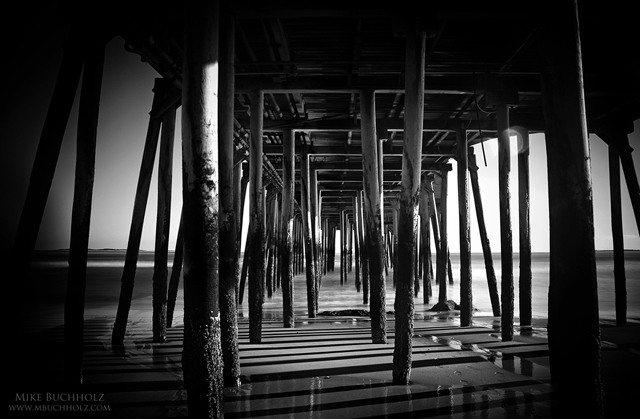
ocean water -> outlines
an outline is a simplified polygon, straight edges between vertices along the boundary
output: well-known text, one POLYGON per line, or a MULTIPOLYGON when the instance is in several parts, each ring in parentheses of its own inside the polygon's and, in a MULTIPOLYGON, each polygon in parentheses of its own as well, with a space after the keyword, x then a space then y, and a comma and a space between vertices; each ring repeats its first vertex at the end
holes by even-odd
MULTIPOLYGON (((65 297, 68 255, 66 251, 36 252, 30 272, 30 310, 37 317, 62 318, 65 297)), ((91 250, 89 254, 87 273, 86 302, 86 313, 90 315, 115 316, 120 292, 120 283, 124 264, 125 250, 91 250)), ((319 300, 319 310, 358 309, 368 308, 362 303, 362 294, 354 289, 354 271, 348 274, 348 283, 341 285, 339 281, 339 268, 336 264, 336 271, 323 277, 319 300)), ((615 320, 613 257, 613 251, 600 251, 596 253, 597 261, 599 309, 601 319, 615 320)), ((534 318, 546 319, 549 279, 549 253, 533 253, 532 258, 532 308, 534 318)), ((153 269, 153 252, 141 252, 138 259, 132 307, 133 311, 145 312, 151 310, 151 301, 153 269)), ((627 293, 627 318, 640 320, 640 251, 626 251, 625 258, 627 293)), ((492 316, 484 263, 482 254, 472 254, 472 281, 475 316, 492 316)), ((297 275, 294 281, 294 310, 297 316, 304 316, 306 312, 306 288, 304 275, 297 275)), ((264 299, 265 318, 278 318, 281 312, 282 299, 278 289, 272 296, 264 299)), ((447 285, 448 298, 459 302, 459 255, 451 254, 454 285, 447 285)), ((394 294, 391 270, 387 280, 386 310, 393 310, 394 294)), ((515 317, 518 317, 518 255, 514 254, 514 264, 515 317)), ((433 304, 424 304, 421 290, 416 299, 416 313, 426 312, 433 304)), ((494 254, 494 266, 500 290, 500 254, 494 254)), ((239 316, 248 316, 247 295, 239 308, 239 316)), ((180 290, 176 310, 181 310, 182 294, 180 290)), ((171 253, 168 265, 170 274, 173 262, 171 253)), ((181 313, 176 313, 175 319, 181 318, 181 313)), ((433 284, 435 296, 437 294, 436 284, 433 284)))
MULTIPOLYGON (((599 314, 601 318, 610 320, 615 319, 614 264, 612 251, 597 251, 596 256, 596 261, 598 288, 599 314)), ((548 314, 549 264, 549 253, 532 253, 532 313, 534 317, 546 318, 548 314)), ((640 320, 640 251, 625 251, 625 265, 627 296, 627 318, 640 320)), ((491 314, 491 308, 488 291, 484 261, 481 254, 473 254, 472 259, 472 282, 474 302, 474 307, 484 314, 491 314)), ((514 253, 514 260, 513 264, 514 290, 515 315, 518 316, 519 306, 518 302, 519 264, 519 255, 514 253)), ((498 289, 500 289, 500 254, 494 254, 494 267, 498 283, 498 289)), ((457 272, 459 272, 459 260, 457 255, 452 254, 452 268, 455 282, 457 272)))

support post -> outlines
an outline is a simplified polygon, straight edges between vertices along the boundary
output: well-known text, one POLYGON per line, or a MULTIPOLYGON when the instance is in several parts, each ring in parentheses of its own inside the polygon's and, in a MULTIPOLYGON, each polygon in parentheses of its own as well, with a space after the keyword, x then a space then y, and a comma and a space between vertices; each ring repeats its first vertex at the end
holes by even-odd
POLYGON ((362 281, 363 303, 365 305, 369 303, 369 289, 370 279, 369 270, 368 243, 366 240, 366 228, 363 223, 363 191, 357 192, 358 210, 358 223, 360 227, 359 238, 361 244, 360 248, 362 275, 362 281))
POLYGON ((316 299, 317 297, 317 290, 321 275, 321 265, 320 261, 321 249, 320 231, 319 222, 319 209, 318 186, 317 181, 318 175, 318 171, 315 167, 315 162, 313 165, 310 161, 309 173, 310 185, 310 204, 312 227, 313 248, 314 254, 314 262, 315 272, 314 277, 316 292, 316 299))
POLYGON ((478 168, 473 150, 469 150, 469 170, 478 225, 483 253, 489 293, 493 314, 496 317, 501 316, 500 301, 492 254, 484 217, 484 212, 478 177, 478 168))
POLYGON ((184 252, 184 338, 182 358, 185 386, 187 390, 189 416, 203 418, 220 418, 224 416, 223 371, 221 341, 221 326, 219 300, 219 218, 218 105, 219 1, 187 3, 185 13, 182 107, 183 206, 184 252))
POLYGON ((541 60, 540 70, 549 184, 550 242, 549 314, 548 327, 551 380, 559 390, 555 415, 562 417, 576 416, 593 418, 603 416, 603 392, 600 371, 601 347, 597 292, 597 276, 595 254, 592 186, 585 103, 577 1, 558 2, 553 14, 543 16, 539 32, 541 60), (582 400, 578 405, 574 400, 582 400))
POLYGON ((421 182, 422 138, 423 134, 425 53, 426 35, 420 28, 418 19, 407 21, 405 60, 405 102, 404 135, 400 203, 398 215, 398 248, 395 269, 398 273, 396 277, 395 318, 395 331, 393 365, 393 384, 408 385, 411 373, 414 306, 415 259, 417 243, 417 224, 421 182))
POLYGON ((161 79, 156 79, 154 87, 154 97, 151 110, 138 180, 130 229, 123 271, 121 279, 121 287, 116 317, 112 333, 112 345, 119 346, 123 344, 133 293, 134 284, 143 226, 158 142, 162 119, 161 115, 155 116, 155 111, 162 103, 165 93, 165 81, 161 79))
POLYGON ((263 281, 264 273, 264 246, 265 230, 263 188, 262 184, 263 146, 263 127, 264 95, 263 91, 254 91, 250 93, 251 107, 250 128, 251 132, 250 147, 250 179, 249 183, 250 217, 249 233, 251 242, 249 266, 249 337, 251 343, 260 343, 262 327, 262 310, 264 299, 263 281))
POLYGON ((339 213, 340 225, 340 281, 340 285, 344 285, 346 282, 347 263, 346 240, 346 219, 345 212, 344 208, 341 208, 339 213))
POLYGON ((236 258, 236 287, 237 301, 239 301, 238 290, 240 282, 241 267, 240 260, 242 249, 242 239, 244 211, 244 205, 245 201, 244 196, 246 192, 246 186, 248 182, 248 171, 242 169, 247 163, 240 162, 235 165, 233 169, 234 177, 234 209, 236 216, 236 243, 235 247, 236 253, 235 260, 236 258))
POLYGON ((444 169, 440 171, 441 181, 441 191, 439 215, 440 244, 437 256, 438 261, 437 262, 436 272, 437 282, 439 286, 439 294, 438 303, 446 303, 447 299, 447 281, 446 281, 448 265, 448 252, 447 213, 448 178, 448 171, 444 169))
POLYGON ((355 277, 354 279, 356 291, 360 293, 362 286, 360 271, 361 260, 360 251, 361 243, 360 236, 361 228, 359 219, 358 215, 360 211, 358 205, 358 200, 355 195, 352 199, 353 212, 354 234, 355 262, 355 277))
POLYGON ((154 260, 154 272, 152 280, 153 296, 152 302, 153 310, 152 320, 153 338, 154 343, 166 343, 167 307, 168 251, 171 211, 171 195, 173 164, 173 153, 175 130, 176 106, 172 105, 163 113, 161 140, 158 173, 158 191, 157 214, 154 260))
POLYGON ((529 157, 529 133, 527 129, 521 128, 517 130, 518 138, 518 177, 519 217, 519 309, 520 327, 532 326, 532 268, 531 245, 530 216, 530 180, 529 157))
POLYGON ((281 277, 283 301, 283 327, 288 328, 293 328, 295 324, 294 312, 293 308, 294 296, 293 289, 294 285, 293 244, 294 202, 294 197, 295 187, 294 183, 295 175, 295 149, 294 132, 286 129, 283 133, 283 179, 281 239, 282 241, 280 248, 281 262, 282 267, 281 272, 281 277))
POLYGON ((64 310, 64 378, 67 385, 74 387, 82 385, 84 314, 87 263, 95 166, 96 141, 105 49, 105 43, 97 39, 89 45, 83 73, 78 120, 74 193, 72 208, 72 214, 68 277, 64 310))
POLYGON ((613 242, 614 260, 614 279, 615 301, 616 323, 623 326, 627 321, 627 304, 626 281, 624 246, 624 239, 622 217, 621 192, 620 171, 620 155, 617 145, 611 143, 608 147, 609 155, 609 170, 611 213, 611 221, 613 242))
POLYGON ((423 304, 429 304, 432 293, 432 278, 430 266, 431 266, 430 239, 431 230, 430 227, 431 209, 429 203, 429 194, 432 190, 432 180, 428 175, 424 174, 421 179, 420 208, 419 207, 420 217, 421 238, 422 256, 421 260, 423 272, 423 304))
POLYGON ((472 322, 473 306, 472 283, 471 252, 470 221, 470 214, 467 173, 468 171, 468 156, 467 135, 462 125, 457 131, 457 144, 458 196, 459 220, 460 254, 460 326, 470 326, 472 322))
POLYGON ((386 296, 384 269, 384 250, 381 238, 381 221, 382 217, 381 210, 378 169, 379 165, 377 154, 378 147, 376 133, 375 94, 373 90, 362 90, 360 94, 360 106, 362 129, 361 133, 362 139, 362 157, 364 190, 363 201, 366 249, 368 254, 371 296, 370 301, 370 309, 372 336, 373 343, 386 343, 387 339, 385 302, 386 296))
POLYGON ((22 278, 21 283, 27 284, 28 272, 56 168, 65 131, 77 91, 82 71, 83 61, 77 43, 80 39, 80 34, 73 30, 68 40, 64 46, 64 52, 56 82, 42 130, 32 170, 29 184, 19 223, 17 228, 12 251, 12 260, 17 272, 22 278))
POLYGON ((219 261, 221 329, 221 342, 223 358, 223 374, 225 387, 236 387, 240 385, 240 366, 238 342, 237 305, 237 289, 236 274, 238 262, 236 248, 238 231, 237 224, 237 211, 234 200, 235 195, 234 168, 234 115, 235 87, 234 80, 235 22, 233 16, 225 11, 220 20, 220 50, 219 101, 218 113, 220 132, 218 144, 219 162, 220 217, 219 228, 219 261))
POLYGON ((512 236, 510 202, 510 187, 509 183, 511 167, 510 153, 509 113, 507 104, 499 104, 496 106, 497 112, 498 137, 499 183, 499 201, 501 244, 501 298, 502 302, 501 335, 503 341, 513 341, 514 299, 512 236))
POLYGON ((175 246, 174 257, 168 290, 167 321, 167 328, 171 328, 172 326, 180 278, 182 270, 184 249, 183 242, 182 214, 181 216, 175 246))
POLYGON ((307 291, 307 299, 308 317, 315 318, 317 313, 316 298, 316 283, 315 276, 316 272, 314 256, 312 231, 313 227, 310 208, 310 201, 309 162, 308 151, 304 145, 301 154, 301 206, 305 256, 305 264, 307 291))

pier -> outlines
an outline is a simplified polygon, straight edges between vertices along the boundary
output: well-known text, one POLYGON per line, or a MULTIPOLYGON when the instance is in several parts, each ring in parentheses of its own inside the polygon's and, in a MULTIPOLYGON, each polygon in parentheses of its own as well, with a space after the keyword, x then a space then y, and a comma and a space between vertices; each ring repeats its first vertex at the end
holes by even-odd
MULTIPOLYGON (((89 368, 85 297, 98 124, 106 44, 116 37, 123 39, 127 50, 157 71, 138 179, 126 251, 112 322, 91 322, 106 353, 125 354, 141 333, 132 312, 146 205, 157 205, 149 341, 154 353, 177 347, 169 362, 179 378, 168 386, 186 399, 178 413, 192 417, 222 417, 237 411, 228 400, 250 380, 290 385, 292 394, 310 385, 336 392, 343 386, 360 386, 365 375, 371 387, 392 386, 398 414, 408 413, 406 390, 452 360, 424 355, 432 351, 460 350, 489 369, 497 367, 490 348, 528 348, 508 359, 525 364, 534 345, 545 345, 544 377, 528 376, 545 384, 537 409, 604 418, 605 396, 601 377, 602 331, 599 316, 589 135, 598 136, 609 148, 612 227, 615 267, 616 321, 607 330, 628 326, 620 190, 627 188, 638 228, 640 224, 640 189, 628 137, 640 115, 637 60, 627 59, 633 31, 624 10, 567 1, 544 4, 493 5, 436 1, 418 9, 407 3, 377 5, 194 1, 167 8, 111 4, 69 14, 70 33, 44 125, 10 259, 15 275, 10 295, 27 298, 35 245, 76 91, 79 96, 76 166, 64 311, 62 385, 80 392, 96 368, 89 368), (533 134, 545 134, 549 199, 550 264, 547 325, 537 324, 532 315, 530 193, 529 142, 533 134), (347 371, 332 361, 311 374, 264 361, 271 367, 253 369, 264 350, 291 366, 305 357, 296 330, 329 335, 326 358, 339 349, 322 298, 339 293, 340 286, 355 288, 362 310, 351 329, 336 328, 363 345, 347 371), (471 235, 472 199, 480 235, 492 320, 479 326, 474 311, 471 235), (485 214, 477 178, 482 176, 481 152, 489 141, 498 143, 499 213, 485 214), (167 263, 172 200, 183 202, 173 264, 167 263), (427 309, 457 313, 455 321, 447 320, 442 333, 422 322, 427 309), (487 217, 499 217, 500 243, 492 249, 484 225, 487 217), (148 202, 152 173, 158 174, 158 202, 148 202), (450 248, 449 226, 458 225, 460 248, 450 248), (448 200, 455 193, 459 217, 447 217, 448 200), (517 167, 511 167, 511 136, 518 138, 517 167), (181 196, 171 196, 171 177, 182 178, 181 196), (182 167, 172 167, 173 147, 182 149, 182 167), (264 308, 275 297, 281 304, 278 310, 264 308), (483 336, 482 344, 464 336, 476 333, 483 336), (518 208, 511 208, 511 195, 518 195, 518 208), (324 383, 338 374, 338 387, 324 383), (454 273, 451 253, 460 256, 454 273), (494 264, 492 251, 500 253, 499 266, 494 264), (446 291, 456 281, 457 296, 446 291), (292 353, 282 354, 290 341, 292 353)), ((481 383, 469 383, 447 390, 450 397, 482 396, 481 383)), ((442 408, 428 404, 415 408, 415 414, 446 414, 442 408)), ((434 401, 443 394, 429 387, 417 398, 434 401)), ((270 398, 266 388, 247 398, 270 398)), ((310 403, 292 412, 315 411, 310 403)), ((374 398, 364 397, 363 407, 374 404, 374 398)))

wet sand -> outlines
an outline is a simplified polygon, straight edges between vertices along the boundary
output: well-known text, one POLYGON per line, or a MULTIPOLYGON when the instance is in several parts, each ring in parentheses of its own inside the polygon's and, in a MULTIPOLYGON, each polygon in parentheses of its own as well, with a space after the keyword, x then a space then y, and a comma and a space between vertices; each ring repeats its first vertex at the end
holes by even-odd
MULTIPOLYGON (((554 391, 549 381, 546 335, 546 309, 545 254, 534 257, 534 328, 520 330, 516 312, 516 337, 514 342, 500 342, 500 321, 492 316, 481 257, 474 257, 474 326, 460 329, 456 312, 432 313, 430 304, 422 304, 422 292, 417 296, 412 383, 409 387, 391 385, 390 373, 393 345, 393 315, 388 316, 389 344, 371 345, 368 318, 359 316, 306 317, 304 275, 295 277, 296 329, 283 329, 280 321, 282 300, 279 291, 265 300, 263 344, 248 343, 248 313, 246 297, 239 310, 241 363, 243 385, 238 389, 226 389, 226 417, 412 417, 549 417, 554 391)), ((110 346, 110 334, 117 307, 124 254, 120 251, 92 251, 88 270, 85 317, 85 394, 100 394, 105 401, 88 403, 94 417, 186 417, 186 406, 180 359, 182 338, 182 291, 178 295, 174 326, 170 330, 167 344, 151 343, 151 303, 152 253, 141 253, 124 351, 114 351, 110 346)), ((66 251, 41 253, 32 266, 29 300, 5 313, 16 327, 9 350, 9 387, 5 394, 10 406, 20 405, 53 407, 63 404, 59 401, 40 402, 24 400, 27 394, 62 396, 63 313, 66 278, 66 251)), ((609 254, 598 253, 598 265, 603 343, 603 380, 606 386, 606 409, 613 417, 631 404, 640 389, 634 378, 640 370, 640 312, 638 290, 640 275, 640 252, 631 252, 627 266, 630 325, 615 328, 609 254)), ((324 277, 319 302, 320 311, 366 310, 361 294, 355 291, 352 271, 347 284, 340 286, 338 271, 324 277)), ((455 285, 448 285, 448 298, 458 301, 457 259, 452 255, 455 285)), ((387 281, 387 310, 393 310, 394 292, 390 274, 387 281)), ((39 418, 55 412, 38 412, 39 418)), ((514 263, 517 290, 517 259, 514 263)))

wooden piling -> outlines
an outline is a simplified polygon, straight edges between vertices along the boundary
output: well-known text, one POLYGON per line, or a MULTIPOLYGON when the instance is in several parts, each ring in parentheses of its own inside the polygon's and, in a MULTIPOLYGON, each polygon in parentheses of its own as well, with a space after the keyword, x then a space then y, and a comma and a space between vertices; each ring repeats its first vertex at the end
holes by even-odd
POLYGON ((374 90, 362 90, 360 94, 360 100, 362 148, 363 182, 364 187, 363 200, 363 225, 366 229, 365 240, 369 263, 370 292, 371 291, 370 303, 371 329, 373 343, 386 343, 387 339, 386 326, 385 294, 384 259, 384 250, 381 238, 381 209, 378 172, 379 164, 377 154, 375 99, 374 90))
POLYGON ((448 255, 447 251, 448 247, 447 226, 447 206, 448 184, 448 170, 440 170, 441 182, 441 190, 439 216, 440 243, 439 250, 437 257, 436 276, 439 287, 439 295, 438 302, 443 303, 447 301, 447 285, 446 280, 448 265, 448 255))
POLYGON ((307 299, 308 317, 315 318, 317 313, 316 284, 315 276, 316 272, 314 256, 312 232, 313 226, 311 219, 310 208, 309 166, 309 159, 307 147, 303 145, 301 155, 301 162, 300 166, 301 174, 301 202, 302 222, 304 242, 305 264, 307 291, 307 299))
POLYGON ((154 258, 154 273, 152 279, 152 302, 153 308, 152 321, 153 339, 154 343, 166 343, 168 271, 168 251, 171 211, 171 197, 173 162, 173 154, 175 131, 176 105, 172 105, 163 113, 162 124, 162 130, 160 144, 160 152, 158 168, 158 191, 157 214, 156 232, 154 258))
POLYGON ((235 34, 235 21, 230 13, 224 12, 220 21, 220 49, 219 100, 218 113, 220 132, 218 144, 219 162, 220 217, 219 228, 219 261, 221 332, 221 342, 223 358, 223 375, 225 387, 236 387, 240 385, 240 367, 238 343, 237 304, 237 291, 236 274, 238 262, 236 249, 238 230, 237 226, 238 220, 235 200, 234 161, 234 130, 235 72, 234 68, 235 34))
POLYGON ((82 371, 84 342, 83 338, 86 276, 93 189, 95 173, 95 161, 99 106, 104 62, 105 44, 97 39, 88 48, 83 73, 78 119, 74 194, 72 208, 71 233, 69 252, 69 264, 64 313, 64 379, 66 384, 74 388, 82 385, 83 379, 82 371))
POLYGON ((370 278, 369 274, 368 245, 365 239, 366 235, 366 228, 363 223, 363 191, 359 191, 356 196, 358 203, 358 224, 360 225, 359 234, 361 262, 362 276, 362 282, 363 304, 369 304, 369 288, 370 278))
POLYGON ((460 326, 470 326, 472 322, 473 308, 472 281, 471 254, 470 215, 467 172, 468 174, 468 157, 467 134, 462 126, 456 131, 457 137, 457 155, 458 189, 459 227, 460 249, 460 326))
POLYGON ((203 418, 219 418, 224 416, 223 375, 219 294, 219 200, 218 147, 218 67, 210 64, 218 62, 219 26, 219 1, 202 3, 188 2, 185 8, 182 113, 183 199, 184 258, 184 335, 182 361, 185 385, 188 397, 187 403, 189 416, 203 418))
POLYGON ((263 148, 263 127, 264 93, 260 91, 254 91, 250 93, 251 107, 250 127, 251 131, 250 152, 249 211, 250 215, 249 234, 251 238, 249 269, 249 337, 251 343, 260 343, 262 327, 262 310, 264 299, 263 281, 264 277, 264 248, 265 230, 263 188, 262 184, 263 148))
POLYGON ((340 281, 340 285, 344 285, 346 282, 347 263, 346 240, 346 225, 345 210, 342 208, 339 213, 340 225, 340 281))
POLYGON ((175 246, 174 257, 171 274, 169 281, 167 301, 167 328, 171 328, 172 326, 180 278, 182 270, 184 252, 183 251, 183 238, 182 215, 180 216, 180 222, 177 234, 175 246))
POLYGON ((243 163, 241 162, 235 164, 233 170, 233 180, 234 184, 233 195, 233 204, 236 220, 236 230, 235 239, 236 237, 234 263, 236 268, 235 277, 236 301, 236 306, 239 301, 239 287, 241 276, 241 266, 240 261, 242 254, 242 250, 241 246, 242 242, 242 234, 243 216, 244 212, 243 209, 244 203, 243 194, 246 190, 243 186, 243 163))
POLYGON ((492 254, 484 217, 484 212, 481 194, 478 177, 478 168, 473 150, 469 150, 469 171, 471 182, 478 226, 483 254, 489 294, 492 307, 493 315, 497 317, 501 316, 500 301, 492 254))
POLYGON ((421 180, 420 208, 419 206, 420 219, 421 239, 422 255, 421 262, 423 266, 423 304, 429 304, 432 291, 432 280, 430 266, 431 266, 430 241, 431 230, 430 227, 431 209, 429 205, 429 194, 431 192, 431 179, 427 174, 423 174, 421 180))
POLYGON ((601 346, 598 309, 592 188, 580 41, 577 2, 558 2, 553 14, 544 14, 538 31, 541 60, 540 70, 547 156, 550 224, 550 267, 548 336, 551 379, 558 391, 557 416, 603 417, 603 394, 600 373, 601 346))
POLYGON ((513 341, 514 301, 513 264, 512 236, 510 202, 510 187, 509 183, 511 167, 510 154, 509 112, 507 104, 498 104, 496 108, 498 129, 499 191, 499 202, 501 245, 501 304, 502 308, 501 323, 501 336, 503 341, 513 341))
POLYGON ((318 287, 321 275, 321 265, 320 261, 321 249, 321 241, 319 205, 318 190, 318 185, 317 181, 318 177, 318 171, 315 167, 315 163, 310 162, 309 171, 310 215, 311 214, 314 263, 315 270, 314 279, 314 285, 316 289, 315 296, 318 297, 318 287))
POLYGON ((518 178, 519 218, 519 310, 520 326, 532 326, 532 267, 531 244, 530 215, 530 196, 529 165, 529 133, 527 129, 520 128, 517 130, 518 138, 518 178))
POLYGON ((361 237, 360 233, 361 227, 359 223, 359 219, 358 215, 359 213, 358 200, 355 195, 352 199, 353 212, 354 232, 354 239, 355 261, 355 279, 354 277, 355 287, 357 292, 361 292, 362 285, 360 271, 361 261, 360 250, 361 244, 360 237, 361 237))
POLYGON ((134 201, 134 205, 123 271, 121 279, 121 287, 116 317, 112 333, 112 345, 122 345, 124 340, 128 318, 132 300, 134 284, 143 226, 151 181, 162 120, 161 116, 154 116, 154 111, 162 103, 166 89, 166 82, 162 79, 156 79, 154 87, 154 96, 151 114, 148 125, 147 133, 134 201))
MULTIPOLYGON (((400 204, 398 199, 391 200, 392 212, 392 230, 394 239, 393 246, 393 254, 395 258, 397 258, 398 252, 398 216, 399 208, 400 204)), ((395 290, 398 274, 399 276, 399 271, 394 268, 394 270, 392 280, 392 284, 395 290)), ((394 259, 393 263, 395 268, 398 263, 397 259, 394 259)))
POLYGON ((626 280, 624 249, 624 237, 622 219, 621 188, 620 177, 620 155, 617 145, 612 144, 608 145, 610 194, 611 219, 614 259, 614 279, 615 301, 616 324, 623 325, 627 323, 627 303, 626 280))
POLYGON ((293 328, 295 324, 293 305, 294 299, 294 291, 293 236, 294 212, 295 147, 294 134, 292 130, 285 130, 283 133, 283 160, 282 164, 283 170, 282 216, 280 253, 282 266, 281 273, 281 277, 283 301, 283 327, 288 328, 293 328))
POLYGON ((412 355, 414 304, 415 259, 417 243, 416 235, 420 192, 420 178, 421 172, 424 101, 424 80, 426 35, 419 27, 419 21, 409 21, 406 36, 405 72, 405 101, 404 134, 400 203, 398 215, 398 249, 395 269, 398 273, 396 278, 395 317, 395 333, 392 377, 394 384, 408 385, 410 380, 412 355))
MULTIPOLYGON (((83 36, 74 28, 63 48, 64 52, 58 75, 40 137, 32 169, 28 188, 20 219, 16 230, 15 239, 12 250, 12 258, 15 268, 15 272, 21 276, 19 283, 26 287, 28 279, 28 272, 56 168, 67 124, 76 95, 82 71, 83 63, 79 42, 83 36)), ((24 292, 17 292, 10 295, 22 296, 24 292)))
POLYGON ((267 297, 272 299, 274 290, 275 276, 275 263, 276 243, 277 239, 276 235, 277 229, 277 193, 274 186, 270 185, 268 188, 267 199, 267 225, 266 223, 267 231, 266 253, 265 274, 265 280, 267 297))

